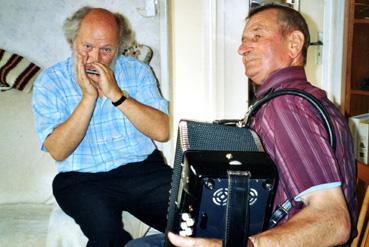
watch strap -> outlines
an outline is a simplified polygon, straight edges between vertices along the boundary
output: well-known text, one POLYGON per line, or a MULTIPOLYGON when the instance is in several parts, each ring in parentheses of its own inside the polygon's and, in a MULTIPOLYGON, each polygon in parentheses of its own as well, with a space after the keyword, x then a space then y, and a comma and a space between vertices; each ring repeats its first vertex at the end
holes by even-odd
POLYGON ((116 107, 122 104, 128 97, 128 93, 125 91, 123 91, 123 95, 116 101, 111 103, 115 106, 116 107))

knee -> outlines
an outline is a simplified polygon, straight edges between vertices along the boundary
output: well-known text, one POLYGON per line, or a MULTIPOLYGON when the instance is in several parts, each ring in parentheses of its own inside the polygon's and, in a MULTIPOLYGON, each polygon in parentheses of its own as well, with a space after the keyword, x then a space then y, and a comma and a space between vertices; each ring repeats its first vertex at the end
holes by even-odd
POLYGON ((98 231, 98 234, 94 235, 93 237, 89 237, 89 238, 87 246, 90 247, 119 247, 124 246, 133 238, 127 233, 128 234, 118 233, 113 233, 109 231, 108 232, 102 231, 98 231))
POLYGON ((122 218, 121 215, 113 215, 108 213, 108 212, 96 214, 96 213, 92 211, 88 212, 85 211, 75 217, 76 222, 83 228, 87 229, 91 234, 96 235, 102 235, 102 236, 119 233, 123 228, 122 218))
POLYGON ((164 244, 165 239, 164 234, 156 234, 133 240, 128 243, 125 247, 162 247, 164 244))
POLYGON ((123 246, 132 239, 131 235, 123 229, 122 218, 114 219, 110 219, 106 217, 94 217, 97 215, 92 215, 88 221, 84 221, 80 226, 82 230, 85 234, 89 240, 89 246, 95 246, 102 247, 106 246, 113 247, 119 247, 123 246))

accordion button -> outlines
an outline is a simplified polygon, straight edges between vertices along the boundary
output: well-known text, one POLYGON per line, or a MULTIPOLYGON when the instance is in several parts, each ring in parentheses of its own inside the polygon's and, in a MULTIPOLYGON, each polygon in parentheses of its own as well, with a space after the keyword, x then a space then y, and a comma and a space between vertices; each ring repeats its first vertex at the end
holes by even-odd
POLYGON ((182 236, 192 236, 193 232, 194 231, 190 228, 187 228, 187 229, 179 231, 179 235, 182 236))
POLYGON ((190 228, 188 228, 184 231, 186 232, 186 236, 191 236, 193 234, 193 230, 190 228))
POLYGON ((193 226, 195 222, 194 219, 190 218, 186 221, 187 226, 193 226))
POLYGON ((184 230, 188 228, 188 226, 186 222, 181 222, 180 227, 183 231, 184 230))
POLYGON ((186 221, 190 218, 191 218, 190 214, 188 213, 182 213, 181 217, 182 219, 182 220, 186 221))

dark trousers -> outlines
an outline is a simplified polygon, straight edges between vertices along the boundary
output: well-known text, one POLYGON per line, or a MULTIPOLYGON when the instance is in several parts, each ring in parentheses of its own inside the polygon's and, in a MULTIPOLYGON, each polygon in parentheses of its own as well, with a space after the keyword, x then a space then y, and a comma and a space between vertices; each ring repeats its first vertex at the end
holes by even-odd
POLYGON ((92 173, 70 172, 60 173, 54 178, 53 185, 53 193, 60 207, 79 224, 83 232, 89 240, 87 246, 110 247, 121 247, 130 240, 129 234, 123 230, 122 217, 122 211, 127 211, 138 218, 145 223, 163 232, 166 226, 166 218, 171 180, 172 169, 165 164, 160 152, 156 150, 144 161, 125 165, 108 172, 92 173))

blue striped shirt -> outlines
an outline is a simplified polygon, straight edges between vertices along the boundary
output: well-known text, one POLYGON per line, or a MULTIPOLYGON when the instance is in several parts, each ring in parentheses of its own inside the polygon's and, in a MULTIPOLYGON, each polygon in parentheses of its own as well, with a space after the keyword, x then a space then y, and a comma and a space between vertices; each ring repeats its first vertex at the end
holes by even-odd
MULTIPOLYGON (((109 99, 104 97, 97 99, 95 108, 85 136, 72 154, 63 161, 55 161, 59 172, 73 171, 90 172, 97 172, 108 171, 128 163, 142 161, 156 148, 152 140, 137 130, 122 112, 111 104, 109 99)), ((47 69, 39 76, 35 82, 33 96, 33 108, 36 124, 36 129, 42 150, 47 151, 43 144, 48 135, 60 124, 66 121, 81 100, 82 94, 76 78, 73 58, 69 58, 47 69)), ((131 57, 119 56, 114 67, 115 77, 120 88, 126 90, 131 97, 140 102, 166 113, 169 111, 167 101, 162 98, 158 89, 157 82, 149 66, 131 57)))

